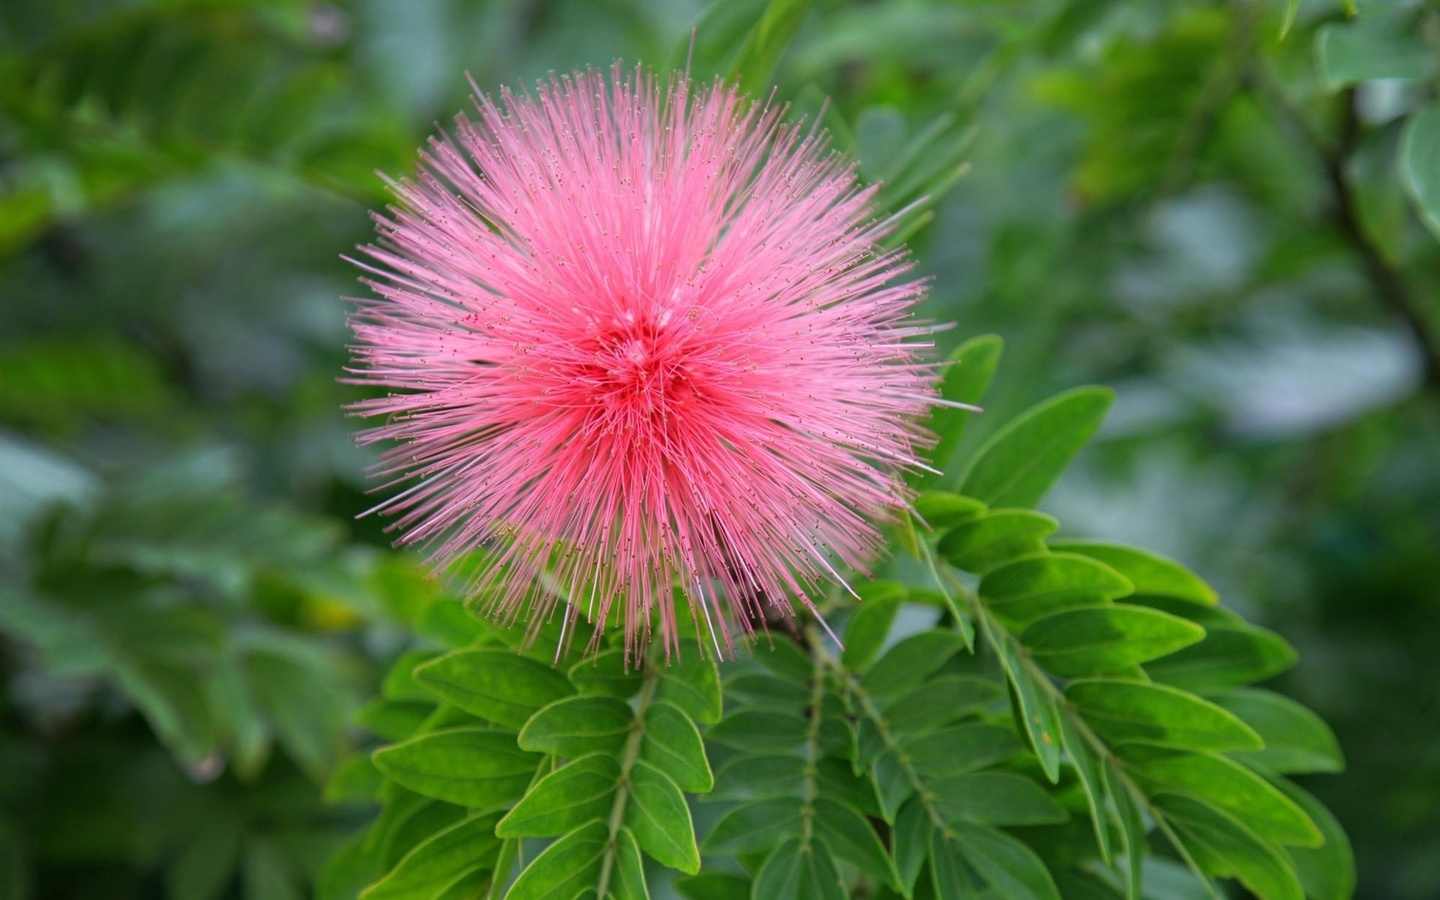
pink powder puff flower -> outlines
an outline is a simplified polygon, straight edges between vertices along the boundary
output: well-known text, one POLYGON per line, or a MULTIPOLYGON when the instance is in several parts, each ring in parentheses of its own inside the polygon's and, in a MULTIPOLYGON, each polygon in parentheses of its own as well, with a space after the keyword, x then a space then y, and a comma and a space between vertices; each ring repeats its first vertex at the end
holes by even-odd
POLYGON ((353 314, 355 381, 390 391, 354 408, 386 420, 360 440, 399 442, 383 456, 386 475, 409 486, 376 507, 395 516, 401 544, 424 546, 444 566, 485 545, 491 561, 470 590, 502 621, 528 620, 531 636, 558 610, 566 645, 580 616, 593 626, 592 648, 618 600, 622 604, 627 652, 639 653, 657 620, 667 654, 680 648, 677 604, 686 602, 721 657, 771 609, 790 616, 792 597, 812 611, 818 592, 844 584, 840 568, 862 571, 883 540, 876 526, 909 502, 901 477, 929 439, 918 423, 936 400, 934 367, 918 361, 931 329, 909 319, 924 291, 902 250, 881 250, 897 219, 874 217, 874 188, 858 186, 853 167, 828 150, 825 132, 783 125, 781 109, 749 101, 721 82, 695 92, 681 75, 662 85, 639 68, 627 79, 619 68, 549 79, 534 93, 477 99, 479 121, 459 116, 455 133, 430 140, 415 180, 391 184, 400 204, 376 218, 379 242, 363 249, 373 292, 353 314))

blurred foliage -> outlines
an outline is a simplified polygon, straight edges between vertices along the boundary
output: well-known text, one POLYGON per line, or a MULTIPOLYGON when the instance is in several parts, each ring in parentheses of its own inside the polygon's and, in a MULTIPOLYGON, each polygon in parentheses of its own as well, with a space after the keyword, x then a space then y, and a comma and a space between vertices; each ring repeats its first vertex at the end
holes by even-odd
POLYGON ((1083 382, 1115 385, 1113 413, 1042 507, 1065 523, 1065 536, 1132 541, 1188 563, 1244 615, 1285 635, 1302 661, 1274 684, 1331 722, 1350 766, 1343 778, 1296 779, 1334 811, 1355 844, 1361 897, 1431 898, 1440 890, 1440 606, 1440 73, 1440 11, 1433 2, 1245 1, 1169 5, 1112 0, 715 2, 655 0, 12 0, 0 6, 0 896, 278 898, 312 894, 323 861, 373 810, 321 800, 347 795, 336 762, 363 737, 350 716, 417 639, 411 624, 439 595, 364 512, 367 457, 347 437, 343 296, 358 290, 339 253, 368 238, 367 208, 387 202, 377 171, 405 173, 426 133, 465 106, 467 70, 484 90, 618 58, 728 72, 822 120, 892 205, 921 204, 909 241, 934 285, 927 314, 959 324, 947 340, 997 331, 1009 347, 986 404, 957 445, 962 460, 1035 399, 1083 382))

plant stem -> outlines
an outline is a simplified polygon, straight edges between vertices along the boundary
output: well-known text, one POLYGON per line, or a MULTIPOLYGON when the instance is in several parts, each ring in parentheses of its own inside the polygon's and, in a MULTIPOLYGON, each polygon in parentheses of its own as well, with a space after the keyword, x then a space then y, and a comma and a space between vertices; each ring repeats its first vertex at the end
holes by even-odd
POLYGON ((621 772, 607 825, 609 833, 605 851, 602 855, 601 869, 597 882, 597 897, 604 898, 607 894, 618 844, 618 834, 623 826, 629 795, 630 774, 639 756, 644 734, 644 715, 652 701, 658 686, 659 676, 652 662, 647 660, 644 677, 637 701, 634 726, 629 734, 621 755, 620 764, 621 772))

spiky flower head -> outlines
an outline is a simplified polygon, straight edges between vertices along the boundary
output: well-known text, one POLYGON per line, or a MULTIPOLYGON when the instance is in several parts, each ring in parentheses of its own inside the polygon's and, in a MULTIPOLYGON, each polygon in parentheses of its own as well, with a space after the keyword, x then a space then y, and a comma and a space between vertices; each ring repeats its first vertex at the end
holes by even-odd
POLYGON ((490 563, 470 589, 502 621, 528 620, 532 629, 558 613, 569 642, 582 618, 596 639, 619 603, 632 653, 659 629, 668 655, 690 617, 722 656, 772 610, 786 614, 843 585, 841 570, 863 571, 882 541, 877 526, 907 502, 901 476, 926 438, 917 424, 935 398, 933 369, 918 360, 930 331, 909 318, 923 291, 902 251, 880 248, 896 220, 875 217, 874 189, 859 186, 852 166, 828 150, 825 132, 784 125, 780 108, 750 101, 720 82, 696 91, 679 75, 663 84, 639 68, 628 77, 617 65, 608 76, 594 71, 549 79, 534 93, 477 96, 478 120, 458 117, 454 134, 431 139, 415 179, 391 185, 400 203, 376 219, 379 240, 362 250, 374 299, 361 300, 353 318, 355 380, 389 392, 356 408, 386 421, 360 438, 394 443, 381 464, 400 490, 376 508, 395 515, 401 543, 423 546, 442 567, 484 546, 490 563))

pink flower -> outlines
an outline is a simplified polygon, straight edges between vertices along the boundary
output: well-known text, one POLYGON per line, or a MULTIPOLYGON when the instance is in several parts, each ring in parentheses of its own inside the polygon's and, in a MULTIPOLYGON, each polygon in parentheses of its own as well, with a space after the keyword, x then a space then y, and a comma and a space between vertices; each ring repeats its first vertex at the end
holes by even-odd
POLYGON ((356 381, 390 391, 356 406, 362 414, 386 418, 361 440, 399 442, 384 455, 386 473, 408 486, 376 508, 395 515, 401 543, 424 546, 443 565, 485 545, 491 562, 471 589, 504 622, 527 619, 533 632, 558 610, 568 643, 581 616, 598 636, 617 601, 622 603, 627 650, 638 652, 657 623, 667 651, 678 650, 677 604, 686 602, 721 656, 771 608, 788 615, 795 597, 809 610, 822 592, 843 586, 840 569, 862 570, 882 541, 876 525, 909 501, 900 477, 927 438, 917 423, 935 400, 933 367, 917 361, 930 330, 908 319, 925 286, 907 276, 905 252, 878 248, 896 220, 874 218, 872 189, 858 186, 851 166, 828 151, 825 133, 782 125, 780 109, 751 102, 720 83, 694 93, 682 77, 663 86, 639 69, 627 79, 617 64, 608 77, 595 71, 549 80, 535 93, 478 99, 479 121, 459 117, 455 135, 432 138, 416 179, 392 185, 401 204, 376 220, 380 240, 363 250, 375 299, 363 300, 352 319, 356 381))

